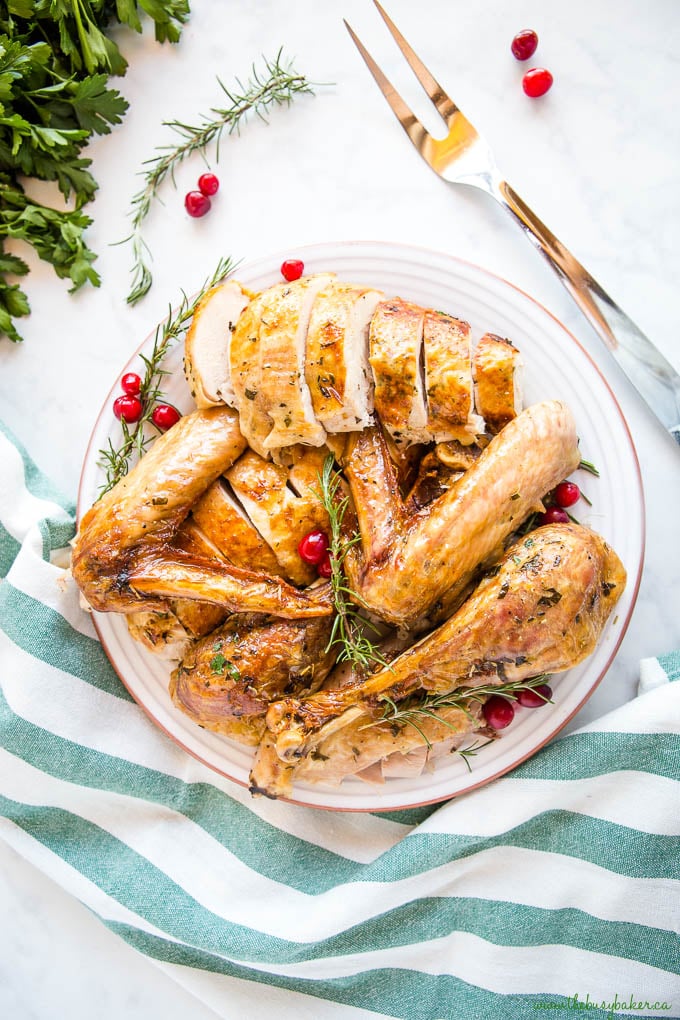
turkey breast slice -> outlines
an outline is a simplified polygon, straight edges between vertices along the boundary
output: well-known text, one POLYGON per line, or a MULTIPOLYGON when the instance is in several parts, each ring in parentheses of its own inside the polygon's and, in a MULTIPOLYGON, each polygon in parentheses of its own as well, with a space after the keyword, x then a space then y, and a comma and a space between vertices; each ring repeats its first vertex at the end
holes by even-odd
POLYGON ((369 359, 375 383, 374 407, 384 427, 399 446, 429 441, 430 436, 426 429, 428 417, 424 391, 421 361, 425 310, 414 304, 397 298, 379 303, 371 322, 369 334, 369 359))
POLYGON ((368 357, 368 329, 376 307, 384 295, 380 292, 369 288, 347 284, 333 284, 320 291, 317 295, 312 308, 307 339, 306 376, 316 416, 328 433, 359 431, 370 424, 373 407, 373 384, 368 357))
MULTIPOLYGON (((225 475, 249 518, 273 551, 280 566, 279 573, 297 585, 310 585, 317 577, 316 570, 300 558, 297 545, 309 531, 319 527, 328 534, 329 528, 328 516, 318 495, 311 488, 297 496, 289 484, 289 470, 284 466, 271 463, 250 450, 245 452, 225 475)), ((309 451, 318 455, 316 450, 309 451)))
POLYGON ((273 575, 281 574, 281 568, 273 552, 247 517, 228 489, 227 481, 220 478, 210 486, 204 495, 193 507, 192 518, 225 558, 236 566, 273 575))
POLYGON ((318 292, 333 281, 333 274, 319 274, 302 278, 292 283, 281 284, 271 288, 265 293, 260 324, 260 358, 263 372, 260 386, 261 408, 273 424, 263 444, 265 450, 272 451, 299 443, 320 447, 325 441, 325 430, 315 416, 310 393, 305 376, 306 340, 312 306, 318 292))
POLYGON ((464 443, 474 442, 476 436, 484 432, 484 420, 474 412, 470 330, 469 324, 442 312, 429 310, 425 313, 423 334, 428 420, 427 428, 433 441, 438 442, 456 439, 464 443))
POLYGON ((483 416, 490 432, 497 433, 522 410, 522 401, 521 378, 523 363, 519 350, 507 339, 488 333, 479 340, 474 352, 473 361, 475 384, 475 402, 478 413, 483 416))
POLYGON ((184 372, 197 406, 204 407, 224 403, 235 407, 235 393, 231 382, 230 363, 230 350, 232 334, 242 313, 251 299, 236 280, 229 280, 210 289, 197 305, 185 341, 184 372))
POLYGON ((271 429, 272 422, 265 410, 261 393, 262 381, 262 364, 260 354, 260 335, 261 317, 266 305, 266 291, 252 300, 242 314, 233 333, 230 348, 230 372, 236 407, 239 414, 239 429, 251 447, 265 457, 264 442, 271 429))

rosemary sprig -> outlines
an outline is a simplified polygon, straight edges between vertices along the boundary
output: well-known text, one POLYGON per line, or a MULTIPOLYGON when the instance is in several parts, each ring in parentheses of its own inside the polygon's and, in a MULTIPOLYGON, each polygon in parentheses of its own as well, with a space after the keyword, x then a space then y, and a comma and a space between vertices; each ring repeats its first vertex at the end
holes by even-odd
POLYGON ((401 726, 409 725, 420 734, 429 749, 432 745, 422 727, 422 721, 432 718, 453 730, 458 729, 455 725, 439 715, 439 710, 447 708, 457 708, 471 717, 468 707, 469 702, 483 703, 490 695, 501 695, 512 701, 517 700, 516 695, 523 690, 533 690, 545 683, 550 675, 544 673, 524 680, 512 681, 501 684, 483 684, 472 687, 461 686, 448 693, 432 693, 424 691, 411 695, 398 704, 387 693, 380 696, 384 704, 382 716, 365 725, 362 729, 388 722, 401 726))
POLYGON ((579 464, 578 468, 586 471, 592 474, 597 477, 599 477, 600 473, 596 466, 592 462, 582 459, 579 464))
POLYGON ((128 473, 133 455, 142 456, 151 442, 161 431, 152 421, 153 408, 162 398, 162 380, 169 373, 161 366, 171 347, 184 335, 198 303, 208 290, 219 283, 234 270, 236 264, 229 258, 222 258, 211 277, 207 279, 198 295, 190 301, 184 293, 179 307, 175 312, 171 309, 166 320, 157 327, 151 352, 148 356, 140 355, 145 367, 139 395, 143 408, 142 417, 132 426, 121 420, 122 442, 117 448, 109 438, 108 448, 100 450, 98 464, 106 473, 106 481, 99 491, 99 499, 128 473), (150 434, 146 426, 150 426, 154 431, 150 434))
POLYGON ((142 235, 142 226, 161 185, 168 175, 174 181, 175 170, 188 157, 197 152, 204 156, 208 145, 216 142, 216 159, 219 160, 219 145, 223 133, 231 134, 240 130, 241 123, 250 115, 256 115, 266 122, 266 113, 272 106, 289 105, 295 96, 302 93, 313 93, 312 83, 294 69, 291 62, 282 60, 282 49, 273 60, 264 60, 264 70, 260 71, 253 65, 250 79, 244 84, 236 78, 236 89, 230 90, 218 79, 218 83, 229 103, 228 107, 211 107, 209 114, 202 114, 198 124, 192 125, 176 120, 162 122, 181 138, 180 143, 161 146, 157 155, 145 161, 141 172, 145 185, 132 197, 130 214, 132 225, 131 233, 119 243, 131 242, 133 251, 132 286, 127 298, 129 304, 134 305, 148 292, 153 281, 149 263, 150 251, 142 235))
POLYGON ((339 646, 338 662, 349 661, 363 675, 375 666, 384 667, 389 663, 367 634, 369 630, 377 631, 375 625, 361 615, 356 604, 363 605, 363 600, 349 587, 344 571, 344 560, 349 550, 360 541, 360 535, 345 536, 343 529, 343 521, 349 505, 349 496, 340 495, 341 476, 334 466, 334 457, 330 455, 325 459, 319 479, 320 490, 318 494, 328 515, 330 524, 330 540, 331 586, 335 615, 326 651, 335 646, 339 646))
POLYGON ((495 742, 493 738, 492 738, 481 744, 477 741, 472 744, 462 748, 457 748, 451 749, 462 758, 469 772, 472 772, 472 768, 469 759, 476 756, 481 749, 495 742))

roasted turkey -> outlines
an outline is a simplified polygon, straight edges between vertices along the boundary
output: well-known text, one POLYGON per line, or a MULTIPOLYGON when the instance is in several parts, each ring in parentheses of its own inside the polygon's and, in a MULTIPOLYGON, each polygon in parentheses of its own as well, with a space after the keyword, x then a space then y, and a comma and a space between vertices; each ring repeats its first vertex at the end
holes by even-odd
POLYGON ((169 691, 175 705, 204 727, 257 748, 251 790, 270 796, 289 795, 294 782, 339 782, 348 775, 377 780, 418 772, 438 755, 487 733, 475 689, 569 669, 591 653, 625 585, 625 571, 613 550, 596 533, 573 523, 520 531, 551 490, 579 466, 580 456, 572 412, 555 399, 521 410, 520 354, 510 341, 487 332, 475 345, 469 325, 458 318, 322 273, 253 294, 233 280, 212 289, 198 305, 185 346, 185 372, 199 409, 187 415, 155 442, 133 470, 83 516, 74 542, 71 571, 87 602, 95 611, 125 613, 132 635, 175 661, 169 691), (340 515, 341 588, 379 653, 373 665, 342 661, 347 650, 337 636, 338 582, 323 581, 299 553, 299 542, 313 528, 331 534, 331 515, 340 515), (321 490, 325 465, 339 473, 337 496, 329 503, 321 490))
POLYGON ((409 628, 422 623, 422 618, 433 612, 437 618, 461 596, 478 566, 495 553, 506 539, 539 503, 542 497, 581 462, 572 414, 562 403, 554 401, 531 406, 514 419, 492 440, 471 469, 437 499, 409 515, 400 496, 396 474, 378 427, 353 434, 343 463, 357 513, 361 545, 350 550, 345 563, 350 586, 370 611, 392 625, 409 628))
POLYGON ((218 604, 232 612, 269 613, 291 619, 329 615, 332 610, 327 586, 302 592, 278 577, 240 568, 224 560, 193 554, 173 543, 183 521, 208 487, 234 463, 247 447, 234 412, 225 406, 197 411, 184 417, 168 432, 159 438, 137 466, 87 512, 80 523, 72 552, 72 573, 90 607, 100 611, 130 613, 151 609, 168 611, 170 599, 180 598, 218 604))
MULTIPOLYGON (((294 763, 316 749, 329 757, 329 747, 342 740, 342 730, 360 719, 374 726, 379 743, 390 729, 390 723, 378 723, 387 705, 401 703, 417 692, 444 694, 458 688, 474 688, 475 684, 514 681, 572 668, 593 651, 604 625, 625 587, 626 573, 619 559, 603 539, 591 530, 572 524, 547 525, 513 543, 502 559, 479 584, 472 595, 449 620, 370 677, 304 698, 285 698, 272 705, 267 714, 267 726, 274 740, 277 754, 286 764, 294 763)), ((257 761, 253 773, 253 784, 262 791, 270 788, 265 762, 257 761)))
POLYGON ((335 656, 327 648, 331 624, 328 616, 307 620, 286 620, 255 614, 235 614, 209 635, 194 643, 171 675, 170 693, 174 702, 205 728, 231 736, 243 743, 257 744, 265 731, 265 714, 271 702, 292 694, 301 696, 318 690, 334 663, 335 656))

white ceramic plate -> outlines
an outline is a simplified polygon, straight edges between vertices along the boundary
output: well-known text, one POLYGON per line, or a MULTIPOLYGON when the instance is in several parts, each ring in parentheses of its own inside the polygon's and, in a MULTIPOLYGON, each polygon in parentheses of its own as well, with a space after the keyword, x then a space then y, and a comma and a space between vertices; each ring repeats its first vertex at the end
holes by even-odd
MULTIPOLYGON (((578 483, 593 502, 591 509, 582 501, 576 511, 581 522, 594 528, 612 544, 628 571, 628 586, 593 655, 582 665, 553 679, 554 704, 534 710, 521 709, 500 738, 473 757, 471 773, 460 756, 446 756, 431 774, 409 779, 391 779, 379 788, 351 778, 337 788, 297 784, 293 795, 297 803, 337 810, 394 810, 443 800, 491 781, 533 754, 574 716, 603 677, 624 635, 636 600, 643 560, 644 508, 639 467, 631 438, 617 402, 602 375, 577 341, 549 312, 507 282, 475 266, 446 255, 418 248, 370 242, 353 242, 310 247, 293 253, 304 260, 306 272, 335 271, 341 279, 370 285, 429 307, 445 310, 470 322, 476 339, 487 330, 513 339, 525 360, 525 404, 558 397, 569 404, 576 419, 583 457, 599 466, 600 478, 578 471, 578 483)), ((95 624, 106 653, 127 689, 150 717, 188 752, 219 773, 247 786, 252 751, 226 738, 201 729, 173 705, 167 692, 169 667, 130 638, 124 618, 115 614, 95 614, 95 624)), ((96 423, 84 464, 79 497, 79 512, 84 512, 95 499, 104 475, 97 466, 98 451, 111 439, 118 444, 121 430, 112 413, 112 402, 119 389, 118 377, 96 423)), ((240 267, 235 275, 243 284, 257 291, 280 281, 280 263, 289 253, 276 255, 240 267)), ((182 349, 177 346, 169 356, 168 399, 184 411, 193 406, 182 372, 182 349)), ((123 371, 140 370, 136 354, 123 371)), ((144 353, 151 349, 152 336, 139 349, 144 353)))

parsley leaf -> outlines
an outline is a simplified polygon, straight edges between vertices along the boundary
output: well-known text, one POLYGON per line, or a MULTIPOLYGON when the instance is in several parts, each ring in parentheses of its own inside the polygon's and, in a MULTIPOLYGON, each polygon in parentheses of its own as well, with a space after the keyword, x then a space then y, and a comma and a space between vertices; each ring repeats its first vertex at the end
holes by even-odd
POLYGON ((106 87, 107 77, 103 74, 98 74, 84 79, 77 83, 73 82, 69 83, 67 100, 70 104, 80 127, 90 132, 98 134, 109 134, 112 126, 121 122, 128 104, 117 91, 106 87))
POLYGON ((225 658, 224 654, 218 653, 212 659, 210 663, 210 668, 213 673, 228 673, 233 679, 237 680, 241 678, 240 672, 234 664, 225 658))
POLYGON ((90 171, 91 160, 82 156, 82 151, 94 135, 106 135, 121 121, 129 105, 117 90, 108 86, 109 75, 124 75, 127 65, 109 31, 117 22, 140 32, 142 12, 154 21, 157 40, 176 42, 190 13, 189 0, 9 0, 0 6, 0 332, 16 342, 21 339, 13 320, 29 314, 29 302, 14 277, 26 276, 29 268, 21 258, 4 250, 7 238, 30 244, 42 259, 52 264, 59 277, 70 279, 74 291, 86 283, 99 286, 99 277, 92 264, 96 257, 87 245, 83 235, 92 220, 80 210, 95 197, 97 185, 90 171), (24 178, 55 182, 64 198, 72 200, 75 208, 60 210, 30 200, 23 191, 24 178))

